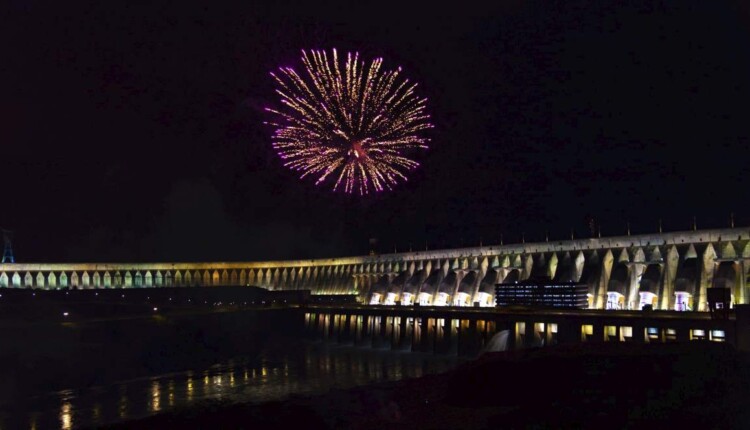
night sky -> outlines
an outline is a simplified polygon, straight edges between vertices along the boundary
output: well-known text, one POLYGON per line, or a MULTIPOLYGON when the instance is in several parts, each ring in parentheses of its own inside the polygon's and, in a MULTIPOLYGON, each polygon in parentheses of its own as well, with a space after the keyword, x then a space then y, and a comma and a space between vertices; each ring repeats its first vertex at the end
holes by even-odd
POLYGON ((292 259, 363 254, 369 250, 368 239, 376 236, 380 253, 468 245, 519 242, 523 232, 527 241, 549 240, 589 236, 587 220, 593 218, 605 236, 624 234, 629 221, 632 233, 656 232, 661 217, 665 231, 690 229, 695 214, 699 228, 726 227, 732 211, 738 225, 749 225, 750 63, 750 13, 738 3, 715 1, 628 2, 627 6, 603 6, 601 2, 509 2, 483 7, 471 2, 453 2, 448 6, 409 7, 403 2, 276 1, 267 6, 215 7, 181 0, 158 6, 135 6, 128 2, 48 2, 16 0, 0 16, 0 170, 3 174, 0 226, 12 230, 17 261, 157 261, 292 259), (263 107, 278 103, 269 71, 281 65, 299 66, 300 48, 357 50, 367 58, 383 56, 387 68, 403 66, 405 75, 419 82, 435 124, 430 150, 420 156, 422 167, 393 192, 362 198, 315 186, 284 167, 272 147, 263 107))

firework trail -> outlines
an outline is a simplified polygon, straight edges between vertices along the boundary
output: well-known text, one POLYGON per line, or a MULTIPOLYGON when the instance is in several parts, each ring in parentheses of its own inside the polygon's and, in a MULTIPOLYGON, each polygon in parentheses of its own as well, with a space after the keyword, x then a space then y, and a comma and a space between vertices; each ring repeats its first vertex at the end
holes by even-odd
POLYGON ((345 61, 341 62, 335 49, 330 54, 325 51, 301 51, 304 71, 301 75, 291 67, 283 67, 271 74, 278 85, 276 91, 282 100, 279 109, 266 108, 275 118, 267 123, 276 128, 273 137, 273 145, 286 166, 301 173, 301 179, 310 176, 316 178, 316 186, 327 181, 333 182, 333 189, 363 195, 373 191, 391 190, 398 182, 407 180, 406 173, 420 165, 408 156, 420 149, 427 149, 428 139, 422 135, 424 131, 433 127, 426 112, 426 99, 415 95, 416 84, 400 77, 401 69, 384 71, 382 58, 376 58, 368 65, 355 53, 347 53, 345 61))

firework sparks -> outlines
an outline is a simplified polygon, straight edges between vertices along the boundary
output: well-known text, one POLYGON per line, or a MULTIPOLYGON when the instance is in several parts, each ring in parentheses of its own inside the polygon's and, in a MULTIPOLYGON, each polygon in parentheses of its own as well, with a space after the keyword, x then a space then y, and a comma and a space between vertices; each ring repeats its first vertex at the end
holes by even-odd
POLYGON ((275 127, 273 145, 286 166, 301 173, 301 179, 310 176, 316 178, 316 186, 327 181, 333 182, 333 189, 363 195, 373 191, 390 190, 401 181, 407 181, 406 173, 420 165, 408 156, 416 150, 426 149, 429 140, 422 135, 425 130, 433 127, 426 112, 426 99, 415 96, 416 84, 400 77, 401 69, 383 70, 381 58, 375 59, 367 66, 357 53, 348 53, 344 62, 339 60, 337 52, 334 48, 330 54, 325 51, 301 51, 305 72, 302 76, 291 67, 281 67, 278 72, 271 74, 278 84, 276 91, 281 98, 281 108, 266 110, 274 114, 275 120, 267 123, 275 127))

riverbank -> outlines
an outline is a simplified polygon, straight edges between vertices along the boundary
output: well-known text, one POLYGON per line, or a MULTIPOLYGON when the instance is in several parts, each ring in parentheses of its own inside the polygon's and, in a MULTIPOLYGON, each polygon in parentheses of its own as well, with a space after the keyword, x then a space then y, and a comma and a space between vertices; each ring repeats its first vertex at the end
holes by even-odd
POLYGON ((91 386, 107 385, 112 381, 123 380, 211 365, 229 357, 254 357, 272 337, 279 333, 295 336, 300 334, 301 319, 295 309, 243 309, 239 310, 209 309, 178 309, 173 312, 141 316, 116 314, 109 318, 94 319, 90 318, 64 322, 44 321, 27 323, 21 322, 1 322, 0 327, 4 328, 3 347, 0 353, 0 408, 12 405, 21 399, 42 392, 91 386))
POLYGON ((355 429, 394 428, 446 428, 650 428, 660 426, 692 428, 750 428, 750 410, 746 407, 750 394, 750 357, 724 344, 692 342, 681 344, 641 345, 609 343, 563 346, 488 354, 446 373, 343 390, 334 390, 322 395, 293 397, 286 400, 259 404, 231 404, 215 402, 116 425, 117 429, 144 428, 284 428, 303 425, 305 429, 340 428, 355 429))

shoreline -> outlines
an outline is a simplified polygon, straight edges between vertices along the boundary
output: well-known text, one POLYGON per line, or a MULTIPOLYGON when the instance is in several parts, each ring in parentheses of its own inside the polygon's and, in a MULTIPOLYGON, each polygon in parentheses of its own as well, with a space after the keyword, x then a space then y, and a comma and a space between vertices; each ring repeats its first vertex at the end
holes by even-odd
POLYGON ((291 425, 304 425, 306 429, 343 428, 363 429, 388 428, 603 428, 607 426, 645 428, 668 425, 705 426, 709 428, 750 428, 750 413, 744 405, 750 397, 750 356, 724 344, 693 342, 642 346, 608 343, 561 346, 486 354, 446 372, 396 381, 381 382, 347 389, 335 389, 319 395, 294 395, 284 400, 253 404, 210 403, 112 425, 114 429, 147 428, 284 428, 291 425))

